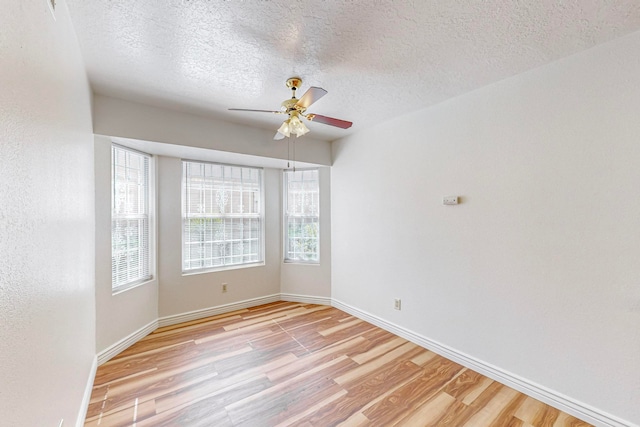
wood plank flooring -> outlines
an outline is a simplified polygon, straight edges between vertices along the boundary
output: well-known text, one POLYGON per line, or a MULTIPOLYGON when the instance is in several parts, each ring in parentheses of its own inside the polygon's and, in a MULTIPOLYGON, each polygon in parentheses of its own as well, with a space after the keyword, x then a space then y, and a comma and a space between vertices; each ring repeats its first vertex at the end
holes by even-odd
POLYGON ((159 329, 100 367, 97 372, 85 426, 89 427, 236 426, 262 427, 289 426, 461 426, 531 427, 588 426, 590 425, 416 345, 332 307, 288 302, 278 302, 159 329))

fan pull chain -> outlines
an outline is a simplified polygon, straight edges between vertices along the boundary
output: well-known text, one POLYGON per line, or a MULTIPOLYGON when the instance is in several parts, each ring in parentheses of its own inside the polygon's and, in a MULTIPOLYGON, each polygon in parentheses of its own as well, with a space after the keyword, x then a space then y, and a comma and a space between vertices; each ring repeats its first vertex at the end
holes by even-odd
POLYGON ((291 169, 291 164, 293 164, 293 172, 295 172, 295 139, 293 142, 293 149, 292 151, 291 148, 291 137, 287 137, 287 146, 288 150, 287 159, 287 169, 291 169), (290 155, 293 150, 293 157, 290 155))

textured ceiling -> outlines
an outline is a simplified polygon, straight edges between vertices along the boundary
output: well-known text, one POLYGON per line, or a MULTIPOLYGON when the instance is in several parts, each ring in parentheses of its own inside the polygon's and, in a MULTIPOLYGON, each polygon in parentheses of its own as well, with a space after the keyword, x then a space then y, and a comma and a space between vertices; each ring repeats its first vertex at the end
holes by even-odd
POLYGON ((640 2, 636 0, 434 0, 402 1, 380 0, 264 0, 260 1, 186 0, 67 0, 94 92, 150 104, 205 114, 225 120, 275 130, 284 117, 269 114, 229 112, 228 107, 276 110, 290 94, 284 83, 289 76, 300 76, 304 81, 300 95, 311 85, 322 87, 330 92, 308 111, 355 122, 350 130, 341 130, 317 123, 308 124, 314 137, 332 140, 404 113, 431 105, 640 29, 640 2))

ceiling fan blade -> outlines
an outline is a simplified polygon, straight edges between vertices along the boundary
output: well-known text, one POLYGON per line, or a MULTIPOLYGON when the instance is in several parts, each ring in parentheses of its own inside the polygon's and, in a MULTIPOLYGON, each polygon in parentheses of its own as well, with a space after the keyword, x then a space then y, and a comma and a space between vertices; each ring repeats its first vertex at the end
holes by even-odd
POLYGON ((276 132, 276 133, 273 139, 276 140, 281 140, 285 138, 285 135, 281 134, 280 132, 276 132))
POLYGON ((353 123, 351 122, 342 120, 321 115, 314 114, 310 114, 306 117, 314 122, 326 124, 332 126, 338 127, 343 129, 347 129, 351 127, 353 123))
POLYGON ((263 110, 249 109, 229 108, 230 111, 236 111, 255 112, 264 112, 278 114, 283 114, 285 113, 281 111, 269 110, 263 110))
POLYGON ((327 94, 327 91, 321 88, 317 87, 310 87, 295 105, 306 109, 311 105, 327 94))

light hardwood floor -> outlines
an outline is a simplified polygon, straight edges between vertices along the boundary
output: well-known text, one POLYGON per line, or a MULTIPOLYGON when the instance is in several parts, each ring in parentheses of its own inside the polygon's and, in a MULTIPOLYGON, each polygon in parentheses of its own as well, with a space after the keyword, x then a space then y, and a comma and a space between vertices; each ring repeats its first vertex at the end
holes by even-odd
POLYGON ((235 426, 265 427, 280 426, 498 426, 502 427, 533 426, 590 426, 579 420, 383 330, 332 307, 288 302, 278 302, 159 329, 98 368, 85 426, 203 426, 212 427, 235 426))

